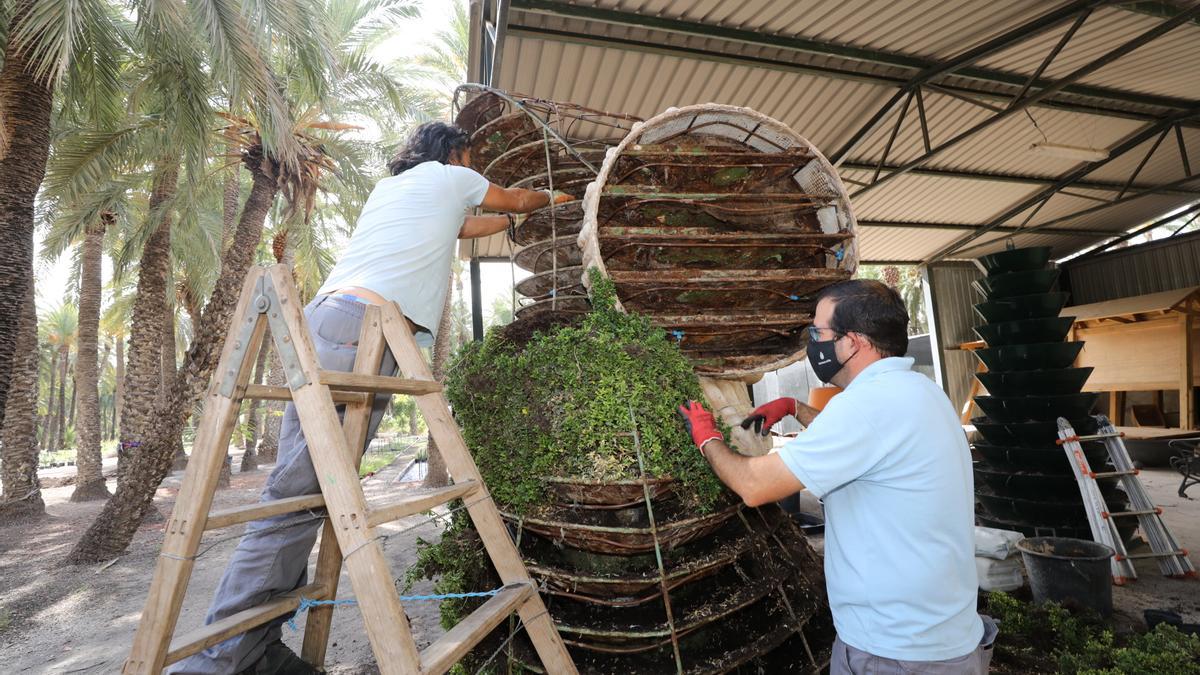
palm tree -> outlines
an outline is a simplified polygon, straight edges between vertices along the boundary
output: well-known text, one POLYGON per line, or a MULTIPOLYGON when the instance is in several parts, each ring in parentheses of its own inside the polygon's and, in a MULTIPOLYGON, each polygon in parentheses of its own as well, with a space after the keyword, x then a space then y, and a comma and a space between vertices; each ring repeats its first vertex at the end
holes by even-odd
POLYGON ((51 434, 49 446, 51 450, 60 450, 66 435, 67 417, 66 413, 67 387, 67 379, 70 369, 71 353, 77 342, 78 334, 78 308, 69 302, 64 302, 46 316, 46 340, 53 350, 57 371, 58 392, 56 396, 52 385, 50 395, 52 414, 51 434), (53 412, 53 407, 57 407, 57 413, 53 412))
MULTIPOLYGON (((122 10, 106 0, 77 0, 73 2, 14 0, 4 5, 9 21, 4 32, 4 62, 0 72, 0 233, 8 243, 0 252, 0 417, 7 391, 17 320, 26 282, 32 278, 31 253, 33 248, 34 202, 42 181, 49 152, 53 103, 56 91, 76 102, 120 100, 111 94, 121 88, 119 57, 125 52, 122 42, 137 35, 143 60, 172 67, 178 76, 161 80, 159 91, 180 94, 175 99, 185 104, 207 101, 208 90, 189 97, 185 83, 214 78, 241 92, 248 108, 261 114, 265 148, 283 163, 296 169, 300 164, 299 149, 291 138, 289 114, 263 51, 273 41, 304 55, 307 64, 324 65, 320 36, 323 23, 319 3, 312 1, 290 2, 286 12, 267 11, 257 3, 228 0, 200 0, 184 3, 171 0, 134 0, 129 3, 138 20, 132 25, 122 10), (1 161, 11 155, 21 161, 1 161)), ((206 125, 207 115, 188 115, 188 121, 206 125)))
POLYGON ((124 550, 150 507, 157 488, 170 469, 174 445, 193 406, 207 386, 219 355, 220 340, 230 320, 244 278, 260 240, 265 220, 278 192, 285 194, 292 211, 304 213, 313 200, 321 178, 335 166, 325 153, 322 137, 312 135, 312 129, 339 132, 346 126, 303 118, 295 130, 296 144, 302 147, 305 161, 295 173, 265 151, 261 137, 253 120, 230 119, 240 144, 242 159, 252 179, 251 189, 242 209, 231 247, 222 262, 220 274, 194 333, 192 345, 164 403, 152 410, 156 425, 142 440, 116 492, 70 554, 68 562, 79 563, 108 559, 124 550))
POLYGON ((85 501, 108 498, 109 494, 102 471, 99 395, 98 390, 98 340, 101 304, 103 243, 105 232, 115 219, 115 214, 105 213, 86 233, 81 246, 81 270, 79 304, 78 354, 75 372, 75 393, 79 409, 76 452, 77 479, 71 501, 85 501))
POLYGON ((0 435, 0 485, 4 495, 0 502, 0 517, 26 517, 45 514, 45 509, 37 476, 39 447, 37 438, 38 372, 40 353, 38 346, 38 327, 32 278, 30 278, 22 306, 11 383, 12 390, 0 435))

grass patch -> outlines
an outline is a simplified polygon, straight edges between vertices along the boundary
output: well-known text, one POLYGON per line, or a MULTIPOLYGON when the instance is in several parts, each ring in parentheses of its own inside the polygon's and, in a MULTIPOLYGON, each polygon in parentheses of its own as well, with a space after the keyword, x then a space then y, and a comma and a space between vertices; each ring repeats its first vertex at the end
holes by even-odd
POLYGON ((387 466, 402 454, 400 449, 384 449, 366 453, 363 458, 360 467, 359 472, 360 478, 369 474, 377 471, 387 466))

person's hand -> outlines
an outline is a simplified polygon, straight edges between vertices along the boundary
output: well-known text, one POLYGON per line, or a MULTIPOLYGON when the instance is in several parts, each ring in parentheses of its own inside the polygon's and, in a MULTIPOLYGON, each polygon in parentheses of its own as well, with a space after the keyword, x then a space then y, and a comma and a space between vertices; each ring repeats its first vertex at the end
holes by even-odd
POLYGON ((542 190, 547 193, 549 197, 549 203, 552 203, 556 205, 568 202, 575 201, 576 197, 568 193, 558 190, 542 190))
POLYGON ((689 401, 678 408, 678 412, 683 419, 684 425, 698 449, 703 453, 705 444, 710 441, 715 440, 725 441, 722 433, 718 430, 713 415, 708 411, 698 401, 689 401))
POLYGON ((742 421, 740 425, 742 429, 748 429, 753 425, 755 433, 759 433, 763 436, 768 436, 772 427, 787 415, 796 415, 796 402, 794 398, 788 397, 782 397, 769 402, 756 408, 753 412, 742 421))

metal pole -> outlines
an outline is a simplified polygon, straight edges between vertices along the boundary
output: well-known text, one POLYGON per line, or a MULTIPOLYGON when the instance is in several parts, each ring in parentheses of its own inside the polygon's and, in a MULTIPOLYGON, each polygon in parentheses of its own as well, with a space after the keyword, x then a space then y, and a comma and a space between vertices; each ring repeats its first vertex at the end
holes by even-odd
POLYGON ((479 258, 473 256, 469 262, 472 312, 472 333, 475 341, 482 341, 484 336, 483 313, 481 291, 481 270, 479 258))

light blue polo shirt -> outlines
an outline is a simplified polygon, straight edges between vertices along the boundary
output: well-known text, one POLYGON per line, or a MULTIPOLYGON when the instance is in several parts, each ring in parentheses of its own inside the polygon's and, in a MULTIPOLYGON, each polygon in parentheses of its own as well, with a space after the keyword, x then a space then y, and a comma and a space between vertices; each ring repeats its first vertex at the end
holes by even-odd
POLYGON ((863 370, 842 393, 832 399, 806 430, 780 450, 781 457, 800 482, 825 503, 825 568, 829 600, 837 632, 846 644, 884 658, 917 661, 945 660, 962 656, 976 649, 984 630, 976 608, 978 582, 974 560, 974 516, 973 479, 969 448, 956 413, 943 391, 927 377, 911 370, 913 359, 893 357, 877 361, 863 370))

